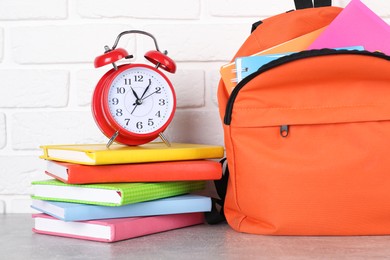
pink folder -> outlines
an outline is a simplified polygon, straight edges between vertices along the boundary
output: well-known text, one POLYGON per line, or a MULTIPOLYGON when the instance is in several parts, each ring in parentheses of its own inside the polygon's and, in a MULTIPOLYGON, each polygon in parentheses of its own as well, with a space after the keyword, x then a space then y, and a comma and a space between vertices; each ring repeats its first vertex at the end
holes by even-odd
POLYGON ((316 40, 310 45, 309 49, 336 48, 347 46, 355 46, 359 45, 364 47, 367 51, 380 51, 390 56, 390 26, 383 20, 359 0, 352 0, 316 40))
POLYGON ((55 218, 45 214, 33 214, 32 216, 35 221, 33 231, 40 234, 66 237, 103 242, 114 242, 137 237, 185 227, 204 223, 204 214, 201 212, 195 212, 193 213, 189 213, 166 215, 160 215, 144 217, 121 218, 115 219, 92 220, 76 222, 66 222, 55 218))

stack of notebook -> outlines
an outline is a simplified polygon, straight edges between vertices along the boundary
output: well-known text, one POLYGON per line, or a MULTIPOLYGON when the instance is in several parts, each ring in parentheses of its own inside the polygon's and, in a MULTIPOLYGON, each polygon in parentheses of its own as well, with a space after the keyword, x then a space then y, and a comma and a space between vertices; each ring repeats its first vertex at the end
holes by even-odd
POLYGON ((47 161, 46 173, 50 179, 43 181, 33 181, 32 207, 43 213, 33 214, 35 224, 33 231, 37 233, 107 242, 112 242, 155 233, 204 223, 204 212, 211 211, 211 198, 193 193, 204 189, 206 180, 221 179, 222 171, 220 163, 214 160, 223 157, 224 151, 222 146, 174 143, 169 147, 162 143, 153 143, 137 146, 127 146, 114 144, 107 148, 104 144, 98 145, 56 145, 42 146, 43 154, 41 158, 47 161))

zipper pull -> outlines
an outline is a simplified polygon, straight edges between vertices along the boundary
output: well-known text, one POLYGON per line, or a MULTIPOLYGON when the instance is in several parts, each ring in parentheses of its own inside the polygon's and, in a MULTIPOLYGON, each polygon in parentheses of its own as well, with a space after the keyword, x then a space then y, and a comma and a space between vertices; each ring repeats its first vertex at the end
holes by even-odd
POLYGON ((289 126, 287 125, 284 125, 280 126, 280 133, 281 137, 286 138, 289 134, 289 126))

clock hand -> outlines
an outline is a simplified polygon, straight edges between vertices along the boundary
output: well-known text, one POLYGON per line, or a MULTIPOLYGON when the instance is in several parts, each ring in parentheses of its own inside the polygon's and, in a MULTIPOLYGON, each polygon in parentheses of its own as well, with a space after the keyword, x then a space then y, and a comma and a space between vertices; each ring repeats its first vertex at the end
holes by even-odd
POLYGON ((135 96, 137 100, 141 100, 140 99, 137 94, 135 90, 131 87, 130 87, 134 96, 135 96))
POLYGON ((134 107, 132 111, 131 112, 132 115, 133 113, 137 107, 138 105, 138 103, 134 103, 134 105, 133 103, 134 107))
POLYGON ((142 101, 138 96, 135 90, 131 87, 130 87, 133 93, 133 94, 136 98, 136 100, 133 104, 134 107, 131 113, 132 115, 138 105, 142 104, 142 101))
MULTIPOLYGON (((149 83, 142 95, 141 98, 138 98, 138 97, 134 90, 132 89, 133 90, 133 94, 135 95, 137 99, 133 105, 134 106, 135 106, 132 111, 131 113, 132 115, 138 105, 141 105, 144 98, 143 98, 146 93, 148 90, 151 84, 151 79, 149 79, 149 83)), ((151 94, 149 95, 148 96, 152 95, 151 94)), ((153 94, 155 93, 151 93, 153 94)))
POLYGON ((154 94, 160 91, 158 90, 154 92, 153 92, 145 97, 142 97, 144 98, 138 100, 138 98, 134 104, 133 102, 133 106, 135 106, 132 111, 131 113, 132 115, 134 111, 138 105, 142 104, 143 100, 144 100, 154 94))
POLYGON ((142 95, 141 97, 141 101, 148 90, 151 84, 151 79, 149 79, 149 83, 142 95))
POLYGON ((156 91, 154 92, 153 92, 145 97, 144 97, 140 100, 142 101, 154 94, 160 91, 156 91))

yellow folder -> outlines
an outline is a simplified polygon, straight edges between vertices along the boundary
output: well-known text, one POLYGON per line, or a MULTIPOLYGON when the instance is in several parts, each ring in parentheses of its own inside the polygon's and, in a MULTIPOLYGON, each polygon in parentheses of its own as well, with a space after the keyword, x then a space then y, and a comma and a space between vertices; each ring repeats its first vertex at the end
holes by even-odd
POLYGON ((172 143, 169 147, 161 142, 152 142, 143 145, 135 146, 127 146, 118 144, 114 144, 107 148, 105 144, 90 144, 68 145, 48 145, 39 147, 43 150, 43 155, 39 158, 50 160, 89 165, 119 164, 128 163, 140 163, 164 161, 176 161, 202 159, 222 158, 224 155, 224 149, 222 146, 201 144, 177 143, 172 143))

